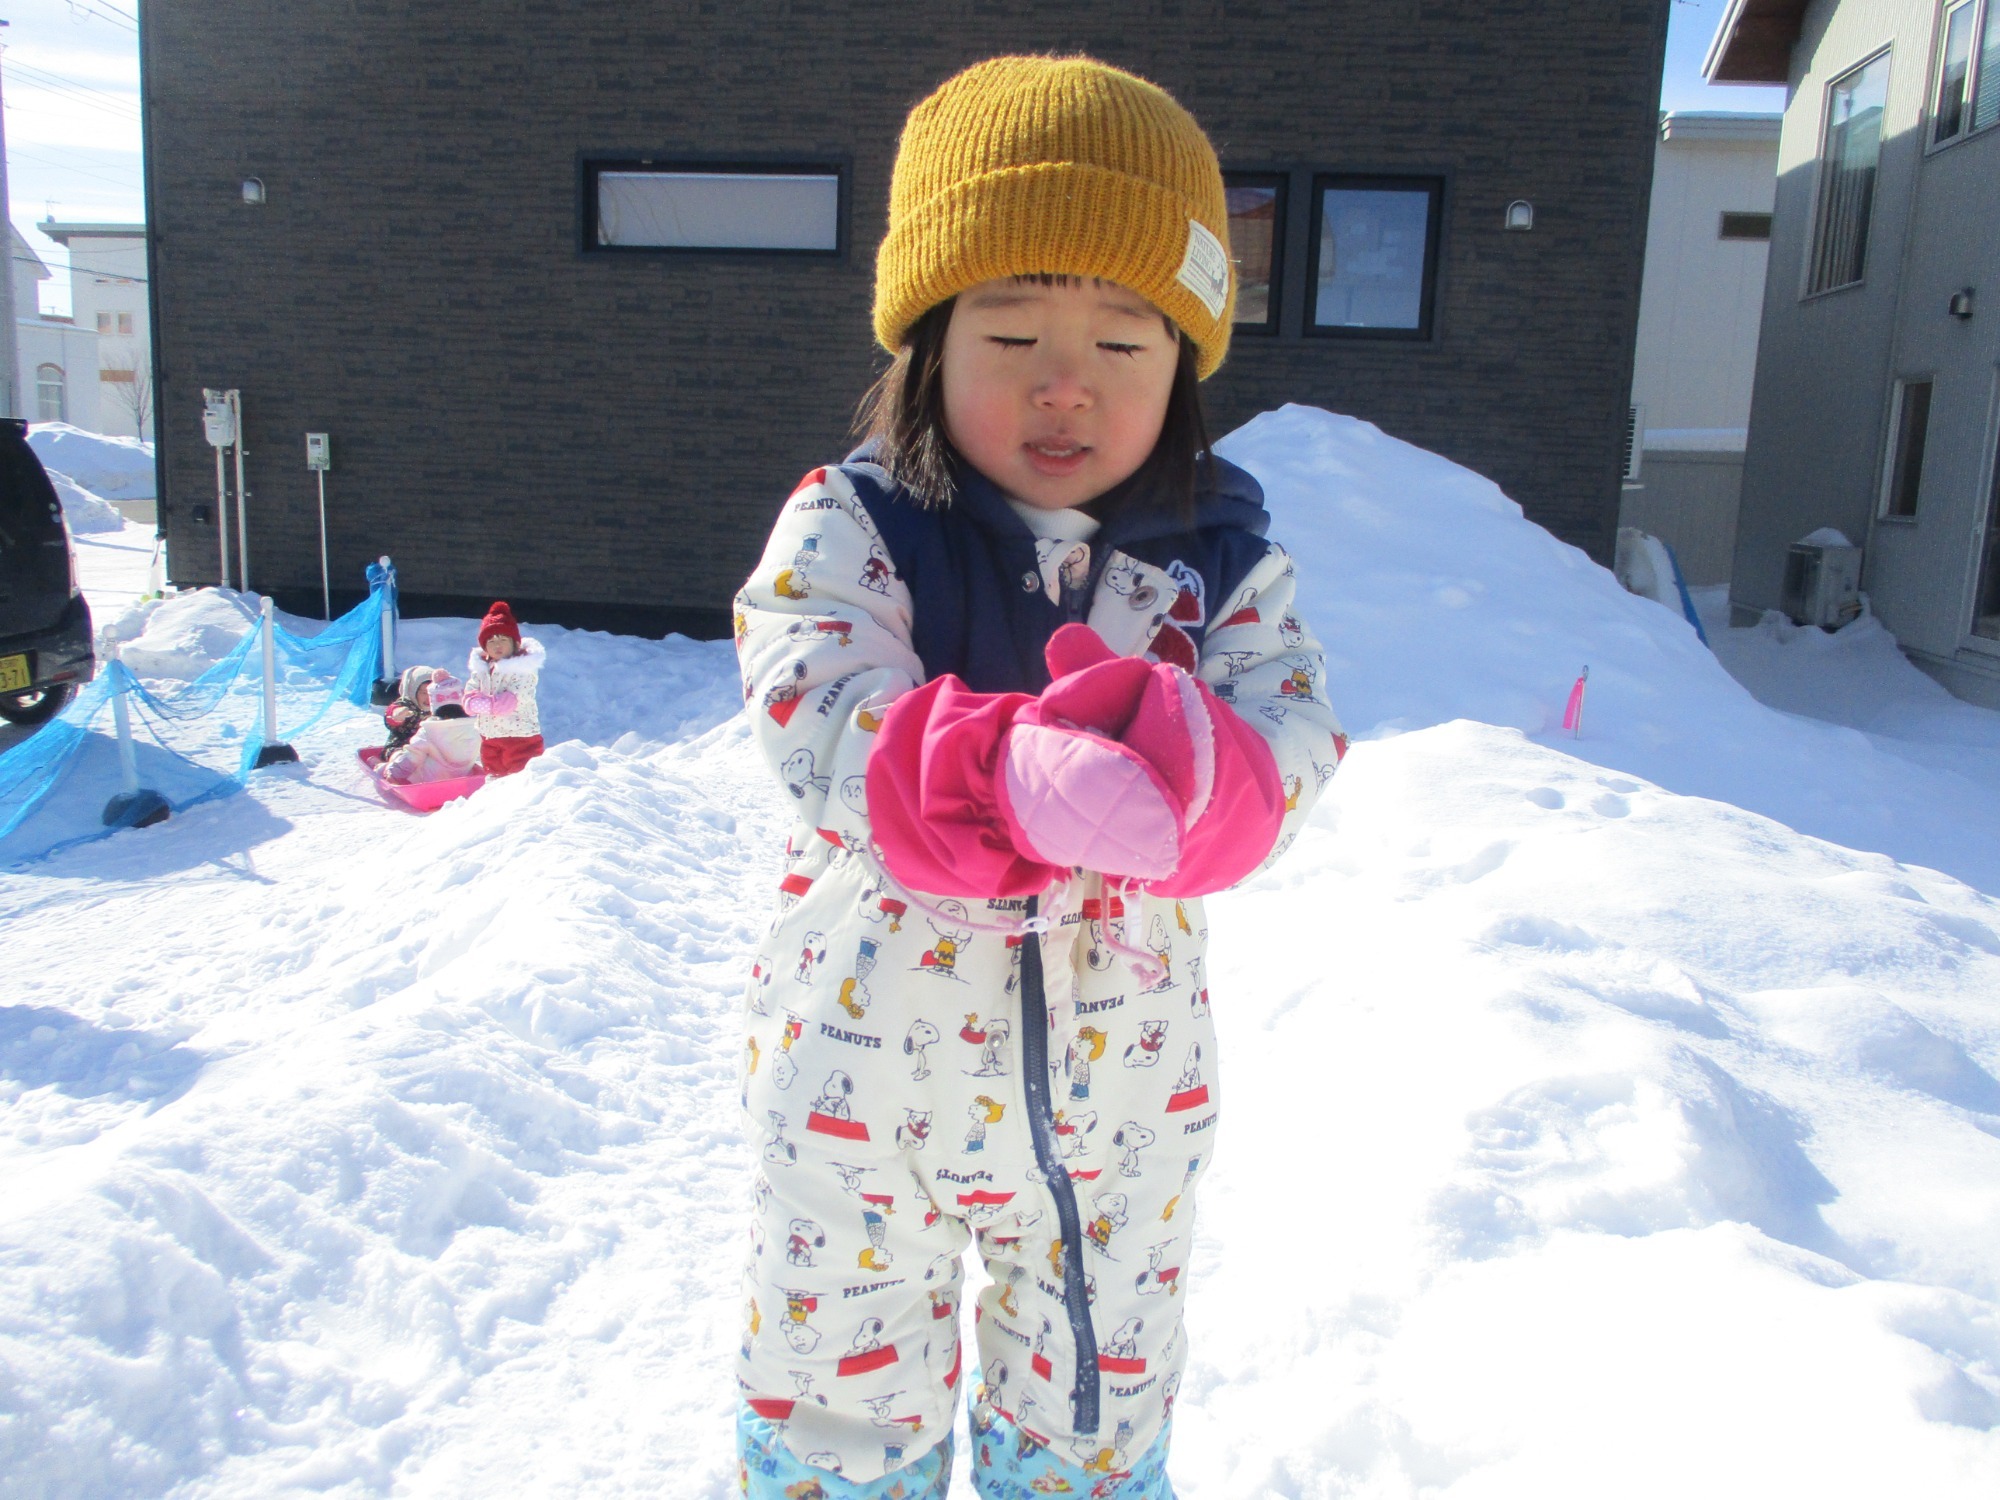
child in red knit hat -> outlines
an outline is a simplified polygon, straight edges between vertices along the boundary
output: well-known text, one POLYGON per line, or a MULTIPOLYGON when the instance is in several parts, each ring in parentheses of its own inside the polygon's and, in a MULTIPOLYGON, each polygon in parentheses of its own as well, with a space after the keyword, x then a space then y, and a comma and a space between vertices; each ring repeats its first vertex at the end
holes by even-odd
POLYGON ((481 621, 476 648, 470 653, 464 688, 464 708, 476 721, 482 740, 482 763, 488 775, 499 776, 517 772, 544 749, 536 702, 537 682, 546 654, 539 642, 522 636, 508 602, 495 601, 481 621))

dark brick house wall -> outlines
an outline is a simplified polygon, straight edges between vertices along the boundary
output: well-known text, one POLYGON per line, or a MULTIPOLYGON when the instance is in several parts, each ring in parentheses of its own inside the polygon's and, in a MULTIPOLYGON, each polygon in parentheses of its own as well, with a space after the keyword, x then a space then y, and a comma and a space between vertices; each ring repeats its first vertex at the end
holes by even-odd
POLYGON ((881 364, 868 332, 873 269, 895 140, 907 107, 960 65, 1002 51, 1082 49, 1158 80, 1195 111, 1229 167, 1293 169, 1282 336, 1241 338, 1207 391, 1216 432, 1287 400, 1346 410, 1491 475, 1557 534, 1607 558, 1615 520, 1668 0, 1327 0, 1316 3, 945 3, 563 0, 418 6, 390 0, 149 0, 143 42, 163 512, 175 582, 215 580, 214 465, 198 424, 203 385, 243 390, 254 586, 293 601, 318 596, 317 519, 302 434, 332 434, 328 505, 334 577, 352 594, 366 558, 395 556, 406 593, 444 604, 507 596, 550 619, 715 623, 797 475, 843 452, 854 404, 881 364), (627 151, 653 156, 834 157, 850 162, 846 256, 838 261, 697 255, 603 256, 580 253, 580 156, 627 151), (1434 338, 1424 343, 1300 338, 1310 171, 1437 173, 1447 178, 1434 338), (1504 205, 1518 197, 1535 203, 1532 233, 1503 231, 1504 205), (245 206, 238 187, 251 174, 267 184, 267 204, 245 206))

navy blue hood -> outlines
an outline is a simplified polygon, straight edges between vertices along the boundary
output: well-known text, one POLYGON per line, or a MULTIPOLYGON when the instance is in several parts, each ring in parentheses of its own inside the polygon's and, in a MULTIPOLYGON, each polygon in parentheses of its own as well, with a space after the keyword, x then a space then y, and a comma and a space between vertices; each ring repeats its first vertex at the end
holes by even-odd
POLYGON ((842 465, 880 534, 891 564, 913 594, 913 643, 931 679, 951 672, 977 691, 1039 693, 1049 682, 1042 649, 1057 627, 1084 617, 1114 550, 1160 568, 1176 561, 1200 575, 1210 616, 1186 629, 1198 651, 1213 611, 1224 607, 1269 547, 1263 538, 1269 523, 1260 485, 1250 474, 1224 460, 1205 455, 1193 524, 1162 508, 1115 502, 1104 525, 1090 540, 1092 564, 1088 585, 1057 604, 1042 587, 1034 535, 988 478, 961 464, 955 471, 957 494, 949 504, 927 508, 874 463, 865 447, 842 465))

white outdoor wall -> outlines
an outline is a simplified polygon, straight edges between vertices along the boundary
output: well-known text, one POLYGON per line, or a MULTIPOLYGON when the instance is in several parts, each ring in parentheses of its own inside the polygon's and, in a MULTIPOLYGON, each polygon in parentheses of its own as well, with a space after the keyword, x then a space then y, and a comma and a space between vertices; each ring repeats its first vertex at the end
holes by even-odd
POLYGON ((1723 212, 1769 213, 1773 207, 1781 115, 1680 113, 1664 118, 1656 154, 1631 400, 1641 408, 1641 460, 1639 484, 1622 495, 1620 525, 1636 526, 1671 542, 1691 584, 1727 582, 1733 555, 1768 251, 1766 241, 1721 239, 1720 222, 1723 212))
POLYGON ((1781 121, 1780 115, 1676 114, 1665 117, 1656 154, 1635 361, 1633 400, 1644 408, 1645 428, 1663 435, 1658 447, 1700 447, 1742 452, 1750 409, 1768 249, 1765 241, 1721 240, 1718 231, 1722 212, 1772 212, 1781 121), (1708 434, 1708 441, 1664 436, 1671 433, 1708 434))
POLYGON ((47 362, 61 366, 65 377, 65 421, 97 431, 99 369, 96 334, 79 328, 67 319, 38 316, 40 283, 49 279, 51 273, 22 235, 10 225, 12 250, 10 266, 16 313, 16 388, 20 395, 20 414, 31 422, 39 419, 39 367, 47 362))
POLYGON ((101 371, 129 367, 150 381, 151 353, 145 226, 139 225, 42 223, 41 230, 69 250, 72 312, 75 325, 98 339, 99 390, 97 397, 98 430, 111 435, 153 437, 153 422, 149 419, 141 432, 116 386, 101 381, 101 371), (112 334, 99 336, 98 314, 110 313, 112 334), (116 334, 120 314, 131 318, 131 336, 116 334))

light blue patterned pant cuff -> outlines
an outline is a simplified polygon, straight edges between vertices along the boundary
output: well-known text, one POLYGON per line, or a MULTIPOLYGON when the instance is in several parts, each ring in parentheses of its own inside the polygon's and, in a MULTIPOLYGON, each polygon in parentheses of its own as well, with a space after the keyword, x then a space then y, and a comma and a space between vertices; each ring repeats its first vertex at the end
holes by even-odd
POLYGON ((983 1500, 1049 1500, 1050 1495, 1092 1500, 1175 1500, 1166 1470, 1171 1431, 1166 1427, 1143 1453, 1134 1456, 1124 1451, 1122 1432, 1102 1441, 1078 1439, 1072 1445, 1075 1462, 1065 1461, 1052 1449, 1018 1429, 1011 1420, 980 1401, 972 1407, 973 1485, 983 1500))
POLYGON ((747 1500, 944 1500, 949 1490, 954 1444, 948 1431, 941 1442, 908 1460, 902 1468, 869 1482, 850 1481, 831 1470, 808 1465, 793 1455, 784 1443, 775 1424, 742 1405, 738 1415, 738 1436, 742 1491, 747 1500))

